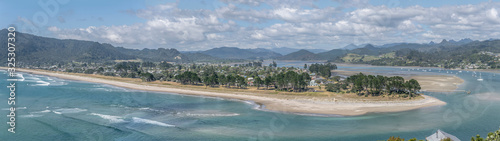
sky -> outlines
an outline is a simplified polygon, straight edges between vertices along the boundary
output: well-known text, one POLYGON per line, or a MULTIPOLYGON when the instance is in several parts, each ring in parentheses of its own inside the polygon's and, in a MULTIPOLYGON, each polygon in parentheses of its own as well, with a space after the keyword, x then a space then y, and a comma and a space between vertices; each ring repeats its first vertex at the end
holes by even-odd
POLYGON ((247 0, 104 0, 17 0, 13 1, 1 0, 0 5, 1 27, 15 26, 17 31, 42 36, 63 39, 75 39, 101 42, 123 47, 136 49, 149 48, 175 48, 182 51, 206 50, 216 47, 265 48, 287 47, 302 49, 332 49, 341 48, 349 44, 369 44, 379 45, 404 42, 417 43, 439 42, 444 39, 457 41, 464 38, 469 38, 475 40, 485 40, 493 38, 500 38, 500 0, 357 0, 247 0))

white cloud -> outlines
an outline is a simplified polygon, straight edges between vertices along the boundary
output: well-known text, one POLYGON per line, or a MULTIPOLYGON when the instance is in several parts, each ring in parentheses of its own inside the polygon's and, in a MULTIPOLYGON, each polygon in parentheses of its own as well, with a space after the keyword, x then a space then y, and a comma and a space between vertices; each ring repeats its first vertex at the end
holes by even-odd
POLYGON ((52 32, 56 32, 60 31, 60 29, 54 26, 50 26, 52 27, 48 27, 48 30, 52 32))
POLYGON ((137 10, 131 10, 127 12, 145 20, 147 22, 127 25, 89 27, 74 29, 62 29, 50 26, 47 30, 55 34, 60 38, 66 38, 99 41, 127 47, 170 47, 185 50, 193 49, 198 50, 221 46, 235 46, 247 48, 283 46, 301 48, 307 47, 331 49, 338 48, 350 43, 360 44, 367 43, 379 44, 410 41, 427 42, 431 40, 470 38, 479 40, 493 38, 500 38, 500 20, 497 10, 500 6, 499 2, 489 2, 472 5, 433 7, 410 6, 406 8, 386 6, 372 6, 365 0, 348 1, 344 0, 335 0, 342 6, 318 8, 314 5, 314 1, 278 0, 221 0, 227 4, 212 10, 200 9, 196 10, 180 9, 176 3, 170 3, 137 10), (264 4, 271 6, 271 8, 251 8, 264 4), (357 8, 348 12, 342 11, 346 8, 357 8), (259 23, 261 26, 252 26, 259 23))

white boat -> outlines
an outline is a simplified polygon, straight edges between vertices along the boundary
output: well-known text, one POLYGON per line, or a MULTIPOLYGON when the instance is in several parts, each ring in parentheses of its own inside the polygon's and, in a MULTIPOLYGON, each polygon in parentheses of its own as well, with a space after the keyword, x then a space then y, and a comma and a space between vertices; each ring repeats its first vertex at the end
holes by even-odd
POLYGON ((478 79, 476 80, 479 81, 483 81, 482 77, 481 76, 481 72, 480 75, 478 79))

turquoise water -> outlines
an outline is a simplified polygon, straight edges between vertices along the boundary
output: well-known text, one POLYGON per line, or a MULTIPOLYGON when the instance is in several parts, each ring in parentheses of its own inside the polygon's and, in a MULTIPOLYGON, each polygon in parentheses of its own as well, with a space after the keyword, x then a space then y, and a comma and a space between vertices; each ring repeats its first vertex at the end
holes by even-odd
MULTIPOLYGON (((472 76, 473 72, 441 71, 430 67, 431 71, 411 70, 392 67, 376 67, 338 66, 344 70, 359 70, 391 75, 409 75, 434 74, 455 75, 467 81, 458 90, 471 90, 473 94, 469 95, 462 91, 446 93, 426 93, 448 103, 447 105, 394 113, 373 113, 365 115, 345 117, 341 116, 309 115, 300 115, 265 111, 259 110, 258 106, 249 102, 225 99, 139 91, 99 84, 66 80, 39 75, 23 74, 25 81, 17 82, 17 105, 16 134, 7 133, 8 124, 2 124, 0 134, 1 140, 160 140, 361 140, 382 140, 394 136, 423 139, 439 129, 454 135, 463 140, 469 140, 471 136, 478 134, 484 135, 499 128, 500 122, 500 74, 486 73, 481 73, 484 81, 478 82, 476 77, 472 76)), ((4 86, 0 92, 1 109, 0 114, 6 122, 7 109, 8 89, 4 86)), ((4 71, 0 75, 0 85, 7 86, 6 75, 4 71)))

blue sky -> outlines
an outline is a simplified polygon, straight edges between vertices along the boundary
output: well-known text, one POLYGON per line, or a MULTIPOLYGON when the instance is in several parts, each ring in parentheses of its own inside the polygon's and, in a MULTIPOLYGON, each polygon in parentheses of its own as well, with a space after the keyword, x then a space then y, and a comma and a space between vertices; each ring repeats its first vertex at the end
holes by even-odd
POLYGON ((326 0, 308 1, 286 0, 191 0, 187 1, 165 0, 139 0, 135 1, 111 0, 43 0, 37 1, 25 0, 0 1, 0 14, 3 18, 1 26, 15 25, 19 31, 42 36, 97 41, 130 48, 176 48, 180 50, 201 50, 223 46, 235 46, 245 48, 264 48, 281 47, 304 48, 318 48, 327 49, 340 48, 350 43, 359 44, 371 43, 380 45, 385 43, 402 42, 412 42, 423 43, 431 41, 437 42, 443 39, 455 39, 470 38, 476 40, 481 40, 500 37, 499 1, 477 0, 444 0, 440 1, 426 0, 326 0), (50 10, 58 9, 52 14, 44 10, 44 5, 37 2, 57 4, 51 5, 50 10))

